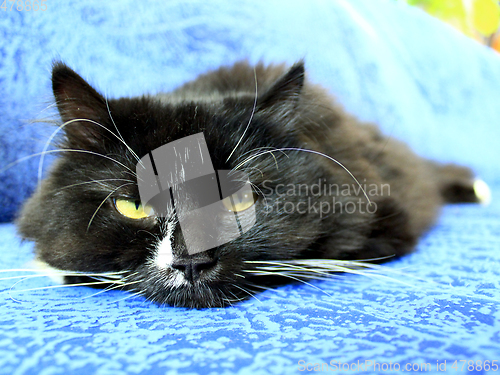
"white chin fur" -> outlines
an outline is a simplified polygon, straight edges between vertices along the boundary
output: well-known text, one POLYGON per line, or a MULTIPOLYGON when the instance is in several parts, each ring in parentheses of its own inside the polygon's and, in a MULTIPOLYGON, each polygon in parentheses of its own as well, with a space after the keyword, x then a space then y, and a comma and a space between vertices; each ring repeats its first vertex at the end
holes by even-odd
POLYGON ((476 196, 481 204, 486 206, 487 204, 488 206, 491 202, 491 191, 489 187, 483 180, 477 179, 476 179, 473 185, 474 191, 476 196))
POLYGON ((61 270, 52 267, 46 263, 40 260, 37 259, 31 262, 35 269, 36 270, 44 274, 50 278, 50 279, 59 284, 64 284, 64 276, 65 272, 61 270))

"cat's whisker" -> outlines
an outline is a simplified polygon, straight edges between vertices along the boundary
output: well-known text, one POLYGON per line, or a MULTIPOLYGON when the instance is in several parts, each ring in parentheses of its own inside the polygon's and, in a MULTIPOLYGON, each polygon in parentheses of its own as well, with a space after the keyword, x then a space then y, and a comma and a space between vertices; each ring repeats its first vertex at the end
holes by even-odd
MULTIPOLYGON (((258 171, 261 175, 262 179, 264 176, 264 174, 261 169, 260 169, 256 167, 249 167, 246 169, 254 169, 258 171)), ((234 171, 234 170, 235 169, 231 170, 234 171)), ((244 180, 243 182, 245 182, 244 180)))
MULTIPOLYGON (((275 166, 277 171, 279 171, 278 162, 276 156, 275 157, 274 152, 279 151, 278 149, 272 148, 272 150, 266 150, 268 151, 267 153, 271 155, 273 158, 275 166)), ((234 169, 238 169, 239 166, 244 164, 241 163, 234 168, 234 169)), ((285 151, 281 151, 283 153, 286 155, 284 152, 285 151)))
POLYGON ((139 157, 125 141, 118 128, 111 114, 111 113, 108 100, 106 95, 105 100, 105 101, 108 113, 114 127, 119 136, 119 138, 123 144, 124 144, 127 149, 134 157, 141 166, 144 167, 144 165, 142 161, 139 157))
POLYGON ((117 288, 121 288, 123 286, 121 285, 113 285, 113 284, 105 288, 104 289, 92 294, 88 296, 82 297, 82 299, 86 299, 92 297, 94 297, 98 295, 106 292, 117 288))
POLYGON ((255 299, 259 302, 262 303, 262 301, 255 296, 255 293, 253 293, 242 287, 236 284, 232 284, 232 286, 237 288, 238 289, 239 289, 247 294, 251 297, 255 299))
MULTIPOLYGON (((37 113, 42 114, 52 109, 57 107, 57 103, 54 101, 50 103, 49 103, 42 109, 37 113)), ((39 118, 35 120, 29 120, 30 125, 31 124, 41 122, 50 122, 48 123, 56 122, 56 120, 50 121, 44 120, 39 118)), ((51 117, 55 117, 55 114, 52 114, 51 117)))
POLYGON ((31 268, 27 268, 25 269, 6 269, 0 270, 0 273, 13 272, 34 272, 38 270, 31 268))
MULTIPOLYGON (((8 291, 0 292, 0 295, 8 293, 10 298, 14 301, 21 303, 22 301, 18 300, 12 296, 12 293, 19 293, 35 291, 39 290, 54 289, 63 287, 80 286, 93 286, 106 284, 113 283, 113 284, 122 282, 118 280, 101 280, 94 282, 83 283, 73 284, 61 284, 50 286, 35 288, 15 290, 14 289, 18 284, 32 278, 43 277, 53 278, 55 275, 54 271, 53 273, 46 274, 28 275, 20 276, 0 279, 0 280, 4 280, 22 278, 20 280, 10 287, 8 291)), ((66 276, 79 276, 83 274, 79 273, 75 273, 59 272, 59 275, 66 276)))
MULTIPOLYGON (((256 276, 263 276, 269 272, 273 272, 277 275, 286 276, 294 276, 302 279, 315 280, 329 280, 333 278, 333 275, 323 272, 316 270, 311 269, 307 271, 296 270, 292 270, 284 268, 269 268, 261 270, 249 271, 247 272, 251 273, 256 276)), ((374 279, 378 279, 387 280, 411 287, 414 287, 414 285, 407 283, 395 278, 368 271, 359 271, 347 268, 343 270, 332 271, 339 273, 349 273, 358 275, 374 279)))
POLYGON ((276 291, 276 288, 269 287, 249 282, 246 282, 245 285, 247 285, 253 288, 259 288, 257 289, 267 290, 276 291))
MULTIPOLYGON (((56 273, 52 272, 54 273, 39 274, 27 275, 21 275, 2 278, 0 278, 0 281, 9 280, 22 279, 24 279, 20 281, 23 281, 27 279, 39 277, 48 277, 48 278, 56 276, 83 276, 94 277, 84 274, 80 274, 60 273, 56 273)), ((109 280, 113 280, 113 282, 119 282, 119 279, 114 279, 110 278, 109 280)), ((98 278, 96 275, 94 278, 98 278)), ((103 281, 106 278, 102 278, 103 281)))
POLYGON ((234 293, 230 291, 228 291, 234 298, 235 299, 231 299, 227 298, 227 295, 224 299, 223 297, 223 301, 227 301, 230 305, 231 306, 233 306, 232 302, 239 302, 244 300, 248 297, 244 296, 245 297, 239 297, 234 293))
POLYGON ((38 171, 38 182, 41 183, 43 163, 45 154, 47 151, 49 146, 56 135, 66 126, 76 122, 89 122, 95 125, 99 126, 107 131, 117 138, 121 142, 134 154, 137 159, 137 156, 130 148, 123 139, 119 137, 105 126, 95 121, 89 119, 79 118, 77 119, 73 119, 64 123, 57 128, 49 137, 47 141, 44 146, 40 159, 38 171))
POLYGON ((254 102, 250 118, 246 127, 242 135, 238 141, 236 145, 226 160, 227 163, 231 157, 238 147, 243 139, 253 119, 256 109, 257 105, 258 93, 257 76, 255 68, 254 67, 253 73, 254 71, 255 89, 255 95, 254 102))
POLYGON ((265 270, 282 271, 288 272, 291 270, 306 274, 307 275, 311 273, 319 274, 322 275, 326 276, 330 276, 331 275, 327 272, 312 268, 301 267, 299 266, 288 265, 285 267, 286 266, 278 267, 271 267, 267 266, 259 267, 255 268, 258 270, 262 270, 267 271, 265 270))
POLYGON ((127 294, 127 296, 123 298, 116 300, 115 300, 110 303, 115 303, 123 301, 129 299, 139 296, 143 296, 144 294, 144 292, 142 291, 137 291, 139 292, 131 293, 127 294))
POLYGON ((250 181, 250 184, 254 190, 255 191, 257 191, 258 195, 264 198, 264 204, 267 208, 267 203, 268 199, 262 190, 255 184, 250 181))
POLYGON ((149 231, 142 229, 140 230, 138 230, 137 233, 144 232, 150 235, 158 242, 160 241, 160 240, 159 236, 153 233, 152 233, 149 231))
MULTIPOLYGON (((361 190, 366 198, 369 204, 373 204, 365 190, 361 184, 356 178, 349 170, 348 168, 344 166, 344 165, 334 158, 328 155, 318 151, 307 149, 301 148, 287 147, 285 148, 281 148, 278 150, 285 151, 294 151, 305 152, 315 154, 326 158, 332 161, 338 165, 348 173, 350 177, 354 180, 361 190)), ((235 169, 237 169, 255 158, 262 155, 270 153, 275 151, 263 151, 257 155, 252 156, 239 164, 235 169)))
POLYGON ((9 164, 4 168, 0 172, 1 174, 10 168, 22 162, 41 155, 48 154, 64 152, 68 152, 83 153, 89 154, 101 157, 110 160, 119 165, 130 172, 137 179, 137 173, 122 163, 111 157, 100 153, 94 152, 88 150, 70 149, 55 149, 53 150, 49 150, 42 152, 32 154, 21 158, 9 164))
POLYGON ((320 288, 304 280, 299 277, 296 277, 287 273, 275 272, 269 271, 259 271, 263 274, 261 275, 278 276, 282 276, 291 279, 309 286, 333 298, 334 297, 320 288))
POLYGON ((267 297, 267 298, 274 299, 285 300, 287 299, 282 296, 275 295, 281 291, 279 289, 267 286, 255 284, 256 283, 246 282, 245 285, 255 289, 259 289, 262 290, 258 292, 267 291, 273 292, 274 293, 268 296, 267 297))
POLYGON ((232 302, 239 302, 238 298, 233 292, 229 291, 228 291, 234 298, 235 299, 230 299, 226 296, 222 298, 222 301, 227 302, 232 308, 233 306, 232 302))
POLYGON ((122 283, 115 285, 111 285, 100 291, 95 293, 88 296, 83 297, 83 299, 84 299, 96 296, 115 289, 127 287, 127 286, 136 284, 141 282, 141 280, 137 280, 137 281, 128 282, 126 283, 122 283))
POLYGON ((278 169, 279 171, 277 160, 275 156, 274 157, 274 152, 280 151, 283 152, 286 157, 289 158, 289 157, 286 153, 285 154, 283 149, 275 149, 273 148, 272 150, 260 151, 250 156, 246 159, 241 162, 234 167, 233 170, 237 170, 252 160, 263 155, 265 155, 270 154, 274 159, 277 171, 278 169))
MULTIPOLYGON (((254 148, 241 154, 241 155, 236 158, 235 162, 237 162, 245 156, 253 152, 257 151, 256 154, 262 150, 271 151, 275 152, 274 151, 282 153, 285 156, 287 156, 285 152, 275 147, 269 146, 262 146, 264 147, 260 147, 254 148)), ((276 163, 276 159, 273 153, 270 154, 275 158, 275 161, 276 163)), ((237 168, 233 168, 234 171, 237 168)))
POLYGON ((368 268, 386 271, 386 270, 390 271, 390 268, 374 264, 353 261, 333 260, 326 260, 320 259, 318 260, 312 259, 310 260, 296 260, 274 261, 246 261, 246 263, 260 265, 265 268, 274 267, 290 267, 299 268, 304 270, 313 269, 319 269, 334 272, 344 272, 347 270, 368 268))
MULTIPOLYGON (((0 270, 0 273, 30 272, 35 274, 32 275, 37 275, 43 272, 43 276, 55 276, 53 275, 62 276, 77 276, 100 277, 110 277, 121 278, 123 274, 128 272, 126 271, 117 271, 98 273, 88 273, 76 271, 71 271, 59 270, 55 269, 50 271, 50 273, 43 269, 29 268, 23 269, 8 269, 0 270)), ((25 275, 23 276, 14 276, 17 277, 28 277, 25 275)))
POLYGON ((124 181, 132 183, 135 183, 135 181, 127 179, 117 178, 113 179, 108 179, 94 180, 77 183, 65 186, 51 192, 60 191, 71 188, 84 185, 93 184, 95 183, 102 186, 107 189, 109 189, 113 187, 103 184, 103 182, 112 181, 124 181))
POLYGON ((338 260, 318 259, 302 260, 298 260, 284 261, 281 263, 294 264, 300 264, 306 266, 316 267, 320 267, 326 270, 334 270, 334 268, 342 268, 343 270, 350 269, 348 270, 359 269, 369 269, 372 271, 382 272, 387 273, 400 274, 403 276, 410 276, 402 273, 397 269, 396 269, 382 265, 370 263, 366 262, 373 261, 377 261, 387 259, 392 257, 382 257, 380 258, 376 258, 360 261, 338 260))
POLYGON ((11 280, 21 279, 25 279, 39 277, 49 277, 54 275, 52 274, 39 274, 35 275, 21 275, 8 277, 0 278, 0 281, 11 280))
POLYGON ((125 186, 127 186, 132 184, 134 183, 125 183, 127 184, 123 184, 110 192, 103 200, 99 205, 92 216, 87 226, 87 231, 88 231, 92 222, 100 209, 103 205, 116 191, 125 186))
POLYGON ((109 282, 101 282, 98 281, 94 282, 83 283, 73 284, 69 284, 55 285, 43 287, 31 288, 27 289, 15 290, 12 289, 17 283, 13 286, 7 291, 0 292, 0 296, 2 294, 9 294, 9 296, 13 301, 17 302, 21 302, 23 301, 16 300, 12 295, 12 293, 20 293, 36 291, 53 289, 64 288, 79 286, 93 286, 106 284, 109 282))
POLYGON ((323 279, 328 279, 334 276, 330 273, 350 273, 372 278, 385 279, 415 288, 415 286, 394 277, 385 274, 386 272, 395 276, 402 276, 406 278, 412 278, 419 281, 430 282, 427 280, 412 276, 389 267, 376 264, 372 264, 359 261, 327 260, 320 259, 314 260, 293 260, 277 262, 278 261, 247 261, 247 263, 256 264, 260 264, 263 266, 257 266, 255 270, 245 270, 257 276, 260 271, 267 272, 286 273, 290 274, 292 269, 295 275, 299 275, 309 279, 317 278, 319 274, 324 276, 318 277, 323 279))
POLYGON ((89 276, 90 277, 93 279, 100 281, 106 282, 114 284, 123 284, 126 282, 122 279, 124 278, 113 278, 101 277, 93 276, 95 277, 89 276))

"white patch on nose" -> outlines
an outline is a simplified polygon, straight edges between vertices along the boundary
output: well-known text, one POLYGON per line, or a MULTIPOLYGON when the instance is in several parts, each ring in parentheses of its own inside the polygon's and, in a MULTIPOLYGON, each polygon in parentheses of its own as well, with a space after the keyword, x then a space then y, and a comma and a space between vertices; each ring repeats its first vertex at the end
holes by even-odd
POLYGON ((167 228, 165 236, 157 246, 156 249, 156 253, 155 257, 154 262, 158 267, 163 269, 166 268, 170 268, 173 262, 173 251, 172 242, 173 240, 172 235, 174 231, 175 227, 175 222, 170 222, 167 224, 167 228))
POLYGON ((171 272, 168 277, 167 282, 168 286, 173 288, 180 287, 187 284, 187 282, 182 272, 182 271, 174 269, 170 266, 173 264, 174 257, 173 250, 173 233, 175 228, 176 222, 174 221, 167 224, 166 234, 156 248, 156 253, 154 259, 154 263, 158 268, 163 269, 170 269, 171 272))

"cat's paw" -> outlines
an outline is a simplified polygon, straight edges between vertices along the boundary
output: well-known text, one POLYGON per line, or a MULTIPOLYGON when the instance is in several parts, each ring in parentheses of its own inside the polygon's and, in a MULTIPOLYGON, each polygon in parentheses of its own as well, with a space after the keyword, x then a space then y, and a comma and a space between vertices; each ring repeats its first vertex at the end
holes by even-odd
POLYGON ((476 179, 473 184, 473 187, 475 195, 476 196, 479 203, 485 206, 489 205, 491 202, 491 191, 488 185, 484 181, 480 179, 476 179))

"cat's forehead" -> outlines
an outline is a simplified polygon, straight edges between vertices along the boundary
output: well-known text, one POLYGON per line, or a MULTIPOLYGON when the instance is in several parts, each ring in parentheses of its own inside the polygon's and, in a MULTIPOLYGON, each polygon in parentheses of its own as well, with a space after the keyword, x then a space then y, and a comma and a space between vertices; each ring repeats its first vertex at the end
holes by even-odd
POLYGON ((230 103, 225 103, 218 101, 198 101, 182 102, 173 104, 165 101, 159 101, 155 98, 150 102, 139 106, 136 102, 129 106, 126 115, 121 117, 119 127, 121 133, 132 147, 141 156, 172 142, 191 137, 196 134, 203 134, 206 145, 215 162, 230 154, 238 140, 241 132, 249 122, 248 118, 249 114, 243 107, 230 103))

